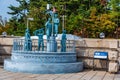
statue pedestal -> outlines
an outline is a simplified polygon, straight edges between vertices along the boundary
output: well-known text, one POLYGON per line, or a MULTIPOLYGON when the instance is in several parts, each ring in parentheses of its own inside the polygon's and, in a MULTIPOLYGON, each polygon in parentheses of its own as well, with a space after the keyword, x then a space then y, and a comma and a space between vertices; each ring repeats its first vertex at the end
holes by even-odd
POLYGON ((12 52, 12 54, 11 59, 5 59, 4 62, 4 69, 9 71, 16 72, 30 73, 35 74, 51 74, 66 73, 73 73, 78 72, 83 70, 83 62, 77 62, 76 55, 76 53, 74 52, 51 52, 35 51, 16 51, 12 52))
POLYGON ((47 52, 57 52, 57 42, 54 36, 51 36, 48 42, 47 43, 47 52))

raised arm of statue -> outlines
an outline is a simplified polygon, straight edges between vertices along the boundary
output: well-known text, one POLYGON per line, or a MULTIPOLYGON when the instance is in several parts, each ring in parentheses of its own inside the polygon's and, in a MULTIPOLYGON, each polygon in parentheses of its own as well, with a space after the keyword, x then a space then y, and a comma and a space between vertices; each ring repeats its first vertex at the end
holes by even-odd
POLYGON ((53 11, 51 10, 49 10, 45 13, 48 14, 51 16, 53 15, 53 11))
POLYGON ((36 30, 32 33, 36 36, 37 36, 38 32, 38 30, 36 30))
POLYGON ((42 28, 38 30, 40 32, 38 33, 44 35, 44 28, 42 28))

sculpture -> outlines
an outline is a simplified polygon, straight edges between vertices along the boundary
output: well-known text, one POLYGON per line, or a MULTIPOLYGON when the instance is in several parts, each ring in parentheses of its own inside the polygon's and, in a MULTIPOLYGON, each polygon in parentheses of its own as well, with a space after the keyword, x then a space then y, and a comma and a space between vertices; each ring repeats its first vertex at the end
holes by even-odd
POLYGON ((42 47, 42 51, 44 51, 44 40, 43 39, 44 31, 42 27, 41 29, 37 30, 34 32, 35 36, 38 36, 38 50, 39 52, 41 47, 42 47))
POLYGON ((45 25, 46 26, 46 30, 47 40, 48 41, 51 35, 52 31, 52 24, 49 22, 51 22, 51 18, 48 18, 48 20, 45 25))
POLYGON ((58 31, 58 27, 60 20, 59 22, 58 13, 57 15, 56 10, 54 6, 53 9, 54 10, 51 10, 47 11, 47 15, 48 13, 52 18, 52 30, 51 30, 53 35, 51 35, 57 37, 58 31))
POLYGON ((24 51, 32 51, 32 41, 30 36, 29 29, 27 27, 25 34, 25 38, 24 47, 24 51))
POLYGON ((53 17, 54 21, 53 19, 54 29, 55 37, 57 37, 58 31, 59 20, 58 15, 56 12, 54 15, 54 19, 53 17))
POLYGON ((46 74, 53 73, 51 74, 60 73, 67 73, 78 72, 83 70, 83 62, 78 62, 76 57, 75 46, 74 41, 67 43, 66 38, 66 32, 67 31, 63 30, 61 44, 60 43, 57 43, 56 38, 58 32, 59 18, 57 16, 59 15, 54 11, 56 10, 54 10, 50 12, 51 14, 50 18, 52 18, 52 20, 51 22, 49 18, 48 20, 45 25, 46 25, 47 31, 46 31, 48 39, 46 43, 45 41, 45 48, 44 45, 43 37, 44 33, 44 29, 39 29, 35 31, 34 32, 35 35, 38 36, 38 50, 36 50, 34 48, 36 45, 36 40, 34 40, 32 41, 29 33, 29 29, 26 29, 25 38, 25 42, 22 41, 24 40, 19 38, 15 40, 14 41, 14 42, 11 59, 6 59, 4 62, 4 69, 9 70, 7 71, 19 72, 30 73, 35 74, 33 73, 40 74, 46 74), (41 48, 42 45, 42 51, 39 51, 41 48), (52 30, 48 28, 51 28, 52 25, 52 30), (32 47, 34 50, 35 51, 32 51, 32 47), (66 44, 67 44, 67 48, 66 49, 66 44), (61 46, 61 48, 60 48, 60 44, 61 46), (62 50, 60 52, 60 49, 62 50), (24 47, 24 51, 23 49, 24 47), (29 67, 26 67, 27 66, 29 67))
POLYGON ((61 42, 61 52, 66 52, 66 30, 63 30, 61 42))

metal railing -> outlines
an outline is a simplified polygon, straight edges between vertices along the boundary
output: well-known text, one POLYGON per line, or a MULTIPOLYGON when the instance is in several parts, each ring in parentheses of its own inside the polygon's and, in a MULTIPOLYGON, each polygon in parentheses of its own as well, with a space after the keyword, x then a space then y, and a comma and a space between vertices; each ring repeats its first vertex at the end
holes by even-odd
MULTIPOLYGON (((24 51, 24 46, 25 40, 23 39, 14 39, 13 42, 13 46, 12 51, 24 51)), ((73 40, 66 40, 66 52, 75 52, 75 41, 73 40)), ((36 39, 32 39, 32 43, 31 41, 32 47, 31 45, 32 49, 31 51, 39 51, 38 48, 38 40, 36 39)), ((57 52, 61 52, 61 40, 57 40, 57 52)), ((48 41, 44 40, 44 51, 47 51, 47 42, 48 41)), ((39 50, 42 51, 42 49, 39 50)), ((42 47, 41 46, 41 48, 42 48, 42 47)))

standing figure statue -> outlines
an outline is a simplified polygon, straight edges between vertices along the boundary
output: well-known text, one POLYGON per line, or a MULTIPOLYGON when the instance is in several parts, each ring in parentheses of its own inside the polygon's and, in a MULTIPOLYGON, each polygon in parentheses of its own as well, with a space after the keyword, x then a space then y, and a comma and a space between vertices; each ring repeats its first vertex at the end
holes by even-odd
POLYGON ((25 38, 24 47, 24 51, 32 51, 32 41, 30 36, 29 29, 27 27, 25 34, 25 38))
POLYGON ((43 28, 38 30, 37 30, 34 32, 35 36, 38 36, 38 50, 39 52, 41 47, 42 47, 42 51, 44 51, 44 42, 43 38, 44 32, 43 28))
POLYGON ((54 33, 57 38, 58 30, 59 21, 58 14, 56 13, 54 13, 54 19, 53 17, 54 21, 53 19, 54 27, 54 33))
POLYGON ((45 25, 46 26, 46 30, 47 40, 48 41, 51 35, 52 31, 52 24, 49 22, 51 22, 51 18, 48 18, 48 20, 45 25))
POLYGON ((53 10, 51 10, 47 11, 47 15, 48 13, 52 18, 52 31, 51 31, 53 35, 53 36, 57 37, 58 31, 59 20, 58 15, 56 11, 55 7, 53 7, 53 10))
POLYGON ((66 35, 66 30, 63 30, 61 42, 61 52, 66 52, 66 38, 67 40, 66 35))

